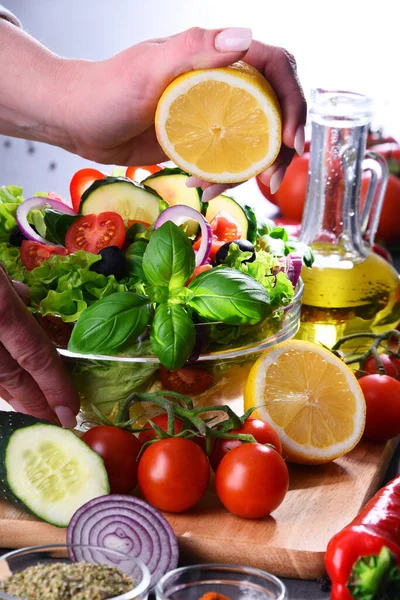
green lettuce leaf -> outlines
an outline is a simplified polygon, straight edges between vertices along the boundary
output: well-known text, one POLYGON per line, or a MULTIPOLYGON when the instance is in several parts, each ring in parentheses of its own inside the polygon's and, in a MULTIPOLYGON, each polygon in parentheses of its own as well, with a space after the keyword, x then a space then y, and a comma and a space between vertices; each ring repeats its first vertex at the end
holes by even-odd
POLYGON ((13 246, 6 242, 2 242, 0 245, 0 261, 4 266, 9 276, 13 279, 19 281, 23 283, 27 283, 27 277, 29 274, 23 265, 20 258, 20 248, 13 246))
POLYGON ((9 240, 10 232, 17 226, 16 213, 19 204, 23 201, 22 192, 22 188, 17 186, 0 186, 0 242, 5 242, 9 240))

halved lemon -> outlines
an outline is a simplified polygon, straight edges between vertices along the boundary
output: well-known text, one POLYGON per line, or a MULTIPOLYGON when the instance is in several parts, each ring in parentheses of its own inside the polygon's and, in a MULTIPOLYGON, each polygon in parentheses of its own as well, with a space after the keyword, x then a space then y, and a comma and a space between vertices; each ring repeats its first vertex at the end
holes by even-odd
POLYGON ((354 374, 347 365, 328 350, 313 343, 297 340, 291 340, 282 343, 271 349, 261 356, 252 367, 246 385, 244 397, 246 410, 252 407, 263 405, 254 412, 260 418, 270 423, 278 432, 283 446, 283 454, 289 461, 304 464, 320 464, 331 461, 349 452, 359 441, 364 430, 366 409, 363 393, 354 374))
POLYGON ((157 138, 166 155, 182 169, 207 181, 223 183, 244 181, 263 171, 274 162, 280 150, 282 131, 280 106, 275 93, 268 81, 254 68, 241 61, 229 67, 190 71, 180 76, 167 87, 159 100, 155 120, 157 138))

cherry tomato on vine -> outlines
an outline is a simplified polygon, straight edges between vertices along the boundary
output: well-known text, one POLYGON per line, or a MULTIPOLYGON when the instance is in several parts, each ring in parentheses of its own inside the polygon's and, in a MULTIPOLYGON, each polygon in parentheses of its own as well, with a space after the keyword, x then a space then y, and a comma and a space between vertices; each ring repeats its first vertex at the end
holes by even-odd
POLYGON ((133 489, 137 482, 137 471, 138 465, 137 458, 141 450, 142 446, 138 439, 132 434, 122 429, 112 426, 97 426, 84 433, 81 439, 93 450, 100 455, 103 459, 109 480, 111 493, 122 494, 127 493, 133 489))
POLYGON ((70 192, 73 209, 78 213, 82 195, 85 191, 94 181, 104 179, 106 175, 98 170, 90 168, 86 168, 78 171, 74 174, 71 180, 70 185, 70 192))
POLYGON ((393 378, 387 375, 372 374, 361 378, 359 382, 363 392, 366 404, 366 423, 363 438, 372 441, 385 441, 397 436, 400 432, 400 382, 393 378))
POLYGON ((218 497, 227 510, 238 516, 246 518, 263 518, 275 510, 283 501, 288 489, 289 481, 288 469, 281 455, 270 447, 256 443, 245 443, 231 450, 225 455, 217 469, 215 483, 218 497))
POLYGON ((189 509, 199 501, 205 493, 210 478, 210 466, 206 455, 200 447, 190 440, 182 438, 168 438, 154 443, 145 450, 139 462, 138 475, 138 482, 143 495, 148 502, 157 508, 168 512, 179 513, 189 509))
MULTIPOLYGON (((387 354, 380 354, 379 356, 382 363, 388 376, 396 379, 400 379, 400 359, 391 356, 387 354)), ((378 367, 376 360, 372 355, 367 360, 362 370, 357 372, 358 377, 362 377, 373 374, 379 374, 378 367)))
POLYGON ((161 365, 159 372, 160 381, 164 389, 174 391, 184 395, 193 394, 198 394, 202 393, 213 386, 215 380, 213 375, 204 369, 202 369, 195 367, 184 367, 171 371, 162 366, 161 365))
MULTIPOLYGON (((151 424, 147 424, 145 428, 148 431, 143 431, 139 434, 138 439, 142 445, 149 441, 157 438, 157 435, 154 430, 151 426, 151 424)), ((167 413, 163 413, 152 417, 151 421, 161 429, 166 432, 168 431, 168 417, 167 413)), ((182 428, 182 420, 178 418, 175 418, 174 430, 174 434, 178 434, 182 428)))
MULTIPOLYGON (((258 443, 263 444, 272 444, 278 453, 282 454, 282 447, 279 436, 275 430, 270 424, 265 422, 260 419, 249 417, 240 428, 229 431, 229 433, 236 434, 248 434, 253 436, 258 443)), ((216 442, 213 450, 210 456, 210 462, 213 469, 215 471, 223 458, 229 451, 241 445, 243 443, 239 440, 218 438, 216 442)))
POLYGON ((21 245, 20 254, 21 261, 27 270, 30 271, 37 267, 44 261, 48 259, 55 254, 64 256, 68 255, 68 251, 64 248, 57 246, 42 244, 38 242, 27 240, 23 240, 21 245))

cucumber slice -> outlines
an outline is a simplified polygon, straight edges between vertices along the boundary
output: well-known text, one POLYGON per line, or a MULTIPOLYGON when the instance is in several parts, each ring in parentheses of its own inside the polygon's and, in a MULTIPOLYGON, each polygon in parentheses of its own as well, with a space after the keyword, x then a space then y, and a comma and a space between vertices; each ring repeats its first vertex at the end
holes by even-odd
POLYGON ((83 215, 92 214, 97 214, 110 211, 120 214, 123 219, 130 220, 139 220, 151 224, 156 220, 161 212, 168 206, 157 193, 152 189, 147 188, 143 185, 122 177, 107 177, 103 179, 95 181, 84 193, 81 200, 80 211, 83 215))
MULTIPOLYGON (((142 183, 147 187, 149 187, 156 191, 170 206, 181 205, 189 206, 204 214, 208 204, 202 204, 201 197, 202 192, 200 188, 190 188, 186 187, 186 181, 189 176, 187 173, 178 168, 166 168, 146 178, 142 183)), ((188 236, 197 235, 200 226, 195 221, 191 221, 186 224, 185 230, 188 236)))
POLYGON ((242 231, 241 239, 246 239, 253 243, 256 241, 257 233, 257 221, 252 208, 247 205, 243 205, 236 200, 226 195, 221 195, 210 201, 206 214, 206 219, 210 222, 221 211, 226 211, 237 221, 242 231))
POLYGON ((0 416, 0 495, 11 503, 27 510, 44 521, 60 527, 66 527, 76 510, 89 500, 109 493, 109 483, 103 460, 71 431, 20 413, 2 412, 0 416))

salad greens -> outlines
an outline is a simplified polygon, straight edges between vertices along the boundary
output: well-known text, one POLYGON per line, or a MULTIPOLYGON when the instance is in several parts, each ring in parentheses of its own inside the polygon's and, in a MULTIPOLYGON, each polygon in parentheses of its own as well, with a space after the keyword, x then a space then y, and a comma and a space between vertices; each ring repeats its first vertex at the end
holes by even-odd
POLYGON ((0 242, 8 242, 10 232, 17 226, 16 213, 18 206, 23 200, 21 187, 11 185, 9 186, 0 186, 0 242))
POLYGON ((187 287, 182 287, 194 271, 195 257, 192 247, 185 233, 171 221, 167 221, 154 232, 144 252, 142 264, 145 277, 143 288, 145 295, 129 294, 122 292, 105 297, 84 311, 74 328, 69 346, 70 351, 86 353, 120 353, 128 343, 143 333, 150 320, 148 308, 151 304, 155 305, 155 312, 151 325, 150 334, 153 350, 163 365, 170 369, 180 368, 191 354, 195 343, 195 328, 191 314, 192 310, 201 318, 233 325, 247 324, 253 325, 263 320, 271 311, 270 298, 265 288, 252 277, 233 268, 217 267, 197 276, 187 287), (143 313, 136 315, 135 311, 143 313))
MULTIPOLYGON (((2 263, 11 279, 13 279, 25 283, 27 282, 27 277, 28 273, 21 261, 20 256, 20 249, 5 242, 0 242, 0 262, 2 263)), ((1 204, 0 209, 1 211, 1 204)))
POLYGON ((303 261, 306 266, 310 268, 314 261, 314 256, 310 247, 303 243, 293 239, 289 238, 287 231, 282 227, 271 227, 270 223, 266 223, 262 229, 262 234, 259 240, 259 247, 276 256, 286 256, 293 252, 297 252, 303 254, 303 261))

